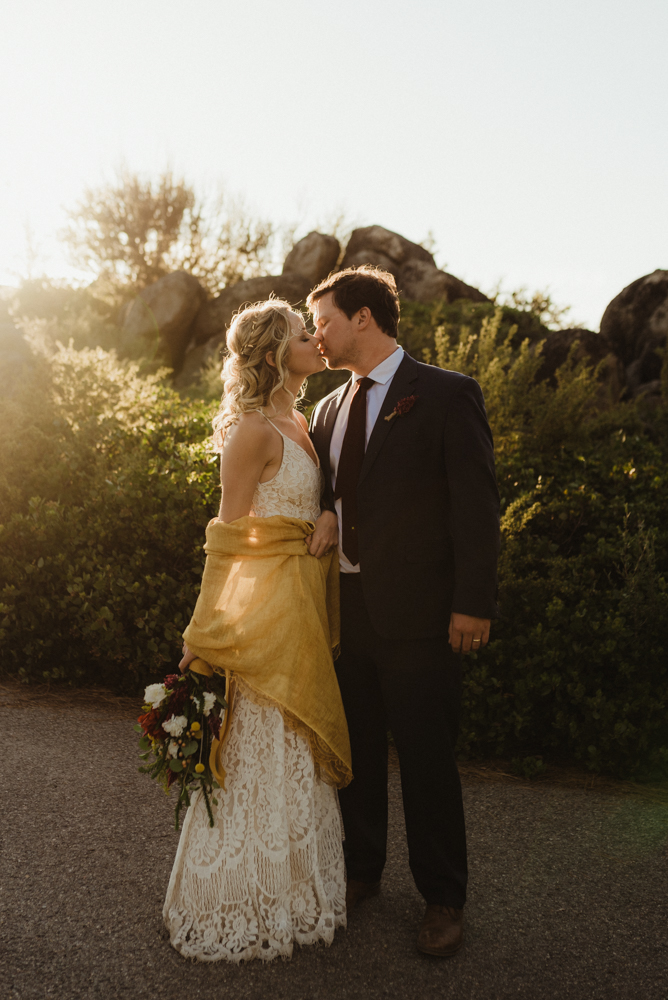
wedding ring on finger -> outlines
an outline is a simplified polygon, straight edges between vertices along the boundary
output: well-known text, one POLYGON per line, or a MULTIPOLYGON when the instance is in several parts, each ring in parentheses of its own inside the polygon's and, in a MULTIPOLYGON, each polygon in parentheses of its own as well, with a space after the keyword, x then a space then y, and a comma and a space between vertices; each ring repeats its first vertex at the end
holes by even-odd
POLYGON ((482 642, 481 641, 481 639, 477 638, 479 639, 472 639, 472 643, 474 644, 482 642))

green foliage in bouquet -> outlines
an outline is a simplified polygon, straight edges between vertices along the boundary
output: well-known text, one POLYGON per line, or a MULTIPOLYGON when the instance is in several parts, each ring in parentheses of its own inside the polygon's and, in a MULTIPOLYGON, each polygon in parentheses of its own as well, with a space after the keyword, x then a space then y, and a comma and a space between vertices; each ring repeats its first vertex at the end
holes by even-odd
POLYGON ((211 804, 218 805, 213 790, 221 787, 211 769, 210 760, 211 749, 220 735, 224 712, 227 707, 224 680, 216 674, 206 677, 190 670, 184 674, 170 674, 159 684, 148 685, 144 693, 145 704, 134 728, 141 736, 139 742, 140 756, 145 763, 138 770, 161 783, 168 793, 173 783, 178 786, 179 792, 175 806, 175 829, 178 829, 181 810, 191 805, 190 794, 193 789, 202 791, 210 826, 215 826, 211 804))

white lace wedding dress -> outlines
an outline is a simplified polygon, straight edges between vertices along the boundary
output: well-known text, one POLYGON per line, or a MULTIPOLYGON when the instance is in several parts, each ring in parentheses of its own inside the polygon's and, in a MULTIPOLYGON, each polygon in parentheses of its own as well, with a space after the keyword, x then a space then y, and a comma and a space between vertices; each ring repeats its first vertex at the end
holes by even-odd
MULTIPOLYGON (((217 791, 218 806, 213 806, 215 825, 210 828, 203 798, 197 792, 186 814, 162 914, 173 946, 185 957, 206 961, 290 958, 294 943, 332 942, 337 927, 346 925, 345 882, 341 822, 336 790, 319 779, 306 739, 285 726, 280 710, 269 700, 255 694, 238 677, 230 732, 223 751, 223 765, 227 773, 226 790, 217 791)), ((276 477, 256 488, 251 514, 261 517, 280 515, 315 520, 319 514, 322 474, 305 451, 283 434, 283 459, 276 477)))

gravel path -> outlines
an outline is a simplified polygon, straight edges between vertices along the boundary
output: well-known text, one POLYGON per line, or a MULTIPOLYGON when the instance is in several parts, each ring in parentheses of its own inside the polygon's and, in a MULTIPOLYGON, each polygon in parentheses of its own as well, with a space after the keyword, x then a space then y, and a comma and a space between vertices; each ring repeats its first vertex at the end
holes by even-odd
POLYGON ((14 688, 0 690, 0 757, 4 776, 0 886, 0 997, 4 1000, 92 998, 146 1000, 299 1000, 373 998, 480 1000, 569 998, 666 1000, 668 993, 668 806, 664 800, 552 785, 465 780, 471 876, 466 945, 456 958, 444 962, 419 955, 413 943, 423 908, 408 869, 397 769, 391 774, 391 851, 380 897, 363 903, 330 948, 297 949, 291 962, 240 966, 189 963, 172 950, 161 927, 161 907, 179 835, 173 831, 171 803, 159 788, 137 773, 136 742, 127 710, 113 705, 19 703, 14 688))

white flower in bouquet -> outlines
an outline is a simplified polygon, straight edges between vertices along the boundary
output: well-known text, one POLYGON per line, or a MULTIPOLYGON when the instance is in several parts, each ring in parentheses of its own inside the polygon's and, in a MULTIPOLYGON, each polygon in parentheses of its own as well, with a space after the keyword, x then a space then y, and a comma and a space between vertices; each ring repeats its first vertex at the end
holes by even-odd
POLYGON ((163 684, 153 684, 146 687, 144 697, 144 702, 150 705, 154 709, 158 707, 166 697, 166 690, 163 684))
POLYGON ((187 718, 184 716, 171 716, 170 718, 162 723, 162 728, 172 736, 176 738, 181 735, 187 723, 187 718))
POLYGON ((216 702, 216 695, 210 692, 204 692, 204 705, 203 712, 205 716, 209 715, 216 702))
POLYGON ((177 742, 175 740, 171 740, 168 745, 167 750, 167 755, 172 758, 176 758, 178 754, 179 747, 177 742))

